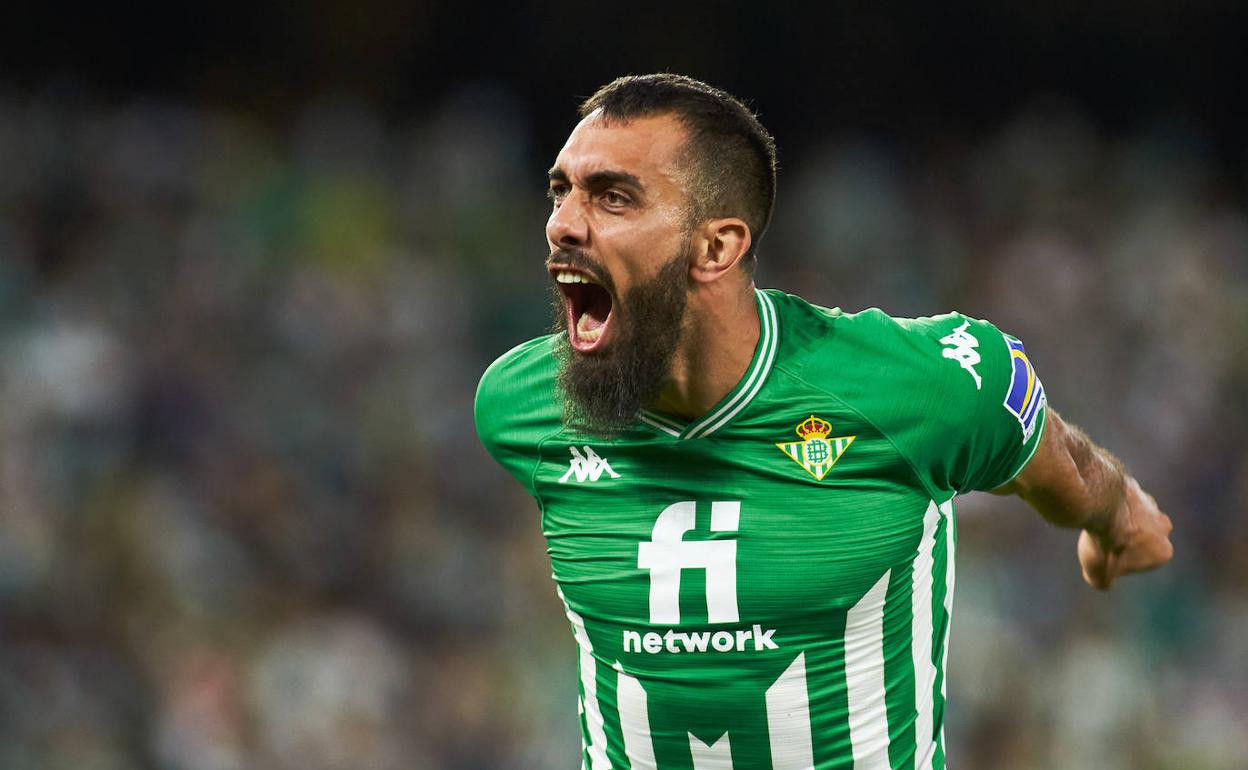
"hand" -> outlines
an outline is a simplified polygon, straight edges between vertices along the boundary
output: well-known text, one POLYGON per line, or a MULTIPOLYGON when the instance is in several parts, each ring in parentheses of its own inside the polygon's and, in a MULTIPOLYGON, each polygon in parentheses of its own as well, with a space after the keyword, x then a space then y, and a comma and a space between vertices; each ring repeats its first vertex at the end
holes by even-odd
POLYGON ((1173 547, 1169 539, 1172 523, 1169 517, 1160 511, 1154 498, 1142 490, 1134 477, 1126 476, 1123 498, 1107 530, 1103 532, 1082 531, 1078 543, 1078 556, 1084 579, 1089 585, 1099 590, 1108 590, 1116 579, 1122 575, 1154 569, 1170 560, 1173 554, 1173 547))

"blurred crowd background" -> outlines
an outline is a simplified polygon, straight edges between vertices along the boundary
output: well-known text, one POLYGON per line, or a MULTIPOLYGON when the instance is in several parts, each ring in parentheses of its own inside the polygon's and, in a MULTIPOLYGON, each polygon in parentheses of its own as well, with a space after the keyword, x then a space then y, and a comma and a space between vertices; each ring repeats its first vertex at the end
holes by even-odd
MULTIPOLYGON (((738 91, 760 109, 781 145, 780 195, 774 228, 762 244, 758 282, 852 311, 875 305, 899 316, 958 310, 991 320, 1024 340, 1056 408, 1118 454, 1175 520, 1176 562, 1098 595, 1080 582, 1072 533, 1054 530, 1011 499, 963 497, 947 735, 953 767, 1235 770, 1248 758, 1248 147, 1241 114, 1200 98, 1207 82, 1154 94, 1136 84, 1097 102, 1074 81, 1027 80, 976 96, 948 87, 950 103, 978 108, 949 116, 932 93, 922 110, 861 83, 862 70, 800 100, 789 69, 742 70, 684 55, 609 54, 576 76, 535 83, 536 53, 516 73, 478 47, 463 63, 408 57, 420 105, 378 87, 364 53, 342 54, 357 79, 296 85, 269 72, 249 91, 247 56, 232 66, 202 44, 167 76, 76 59, 45 73, 32 43, 32 62, 0 82, 0 769, 548 769, 574 766, 578 750, 574 643, 554 593, 534 505, 478 447, 470 417, 476 378, 496 355, 547 327, 544 171, 574 121, 576 99, 617 73, 674 67, 738 91), (433 86, 412 62, 448 72, 433 86), (858 112, 838 116, 838 93, 858 112), (188 87, 187 72, 213 72, 188 87)), ((158 45, 153 67, 177 59, 158 45)), ((907 94, 933 85, 917 72, 907 94)), ((364 28, 367 46, 391 40, 364 28)))

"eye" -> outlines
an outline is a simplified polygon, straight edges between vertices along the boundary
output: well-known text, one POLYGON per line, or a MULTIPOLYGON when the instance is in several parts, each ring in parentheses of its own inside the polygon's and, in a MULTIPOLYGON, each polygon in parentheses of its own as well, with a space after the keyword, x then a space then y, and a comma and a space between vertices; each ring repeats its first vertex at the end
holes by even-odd
POLYGON ((603 201, 608 207, 619 208, 629 205, 632 201, 627 195, 615 189, 607 189, 601 196, 603 201))
POLYGON ((558 205, 567 195, 569 191, 569 185, 565 183, 552 183, 548 189, 547 195, 554 205, 558 205))

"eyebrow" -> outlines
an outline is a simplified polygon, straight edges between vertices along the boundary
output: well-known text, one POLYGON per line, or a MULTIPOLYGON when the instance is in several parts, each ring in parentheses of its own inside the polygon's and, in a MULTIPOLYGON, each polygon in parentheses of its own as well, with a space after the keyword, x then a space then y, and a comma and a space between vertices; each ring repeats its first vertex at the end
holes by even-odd
MULTIPOLYGON (((616 185, 623 185, 631 187, 640 192, 645 190, 645 187, 637 176, 623 171, 611 170, 603 170, 590 173, 584 179, 586 187, 593 189, 616 185)), ((550 181, 568 182, 569 178, 563 170, 556 166, 548 171, 548 177, 550 181)))

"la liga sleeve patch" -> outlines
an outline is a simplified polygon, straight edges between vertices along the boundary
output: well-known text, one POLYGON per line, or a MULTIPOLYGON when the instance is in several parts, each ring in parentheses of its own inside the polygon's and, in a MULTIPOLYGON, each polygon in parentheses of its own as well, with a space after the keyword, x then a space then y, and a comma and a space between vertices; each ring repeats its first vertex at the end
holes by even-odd
POLYGON ((1012 374, 1003 405, 1019 422, 1022 429, 1022 442, 1026 443, 1031 438, 1037 423, 1037 417, 1046 400, 1043 386, 1025 352, 1023 343, 1016 338, 1003 334, 1011 358, 1012 374))

